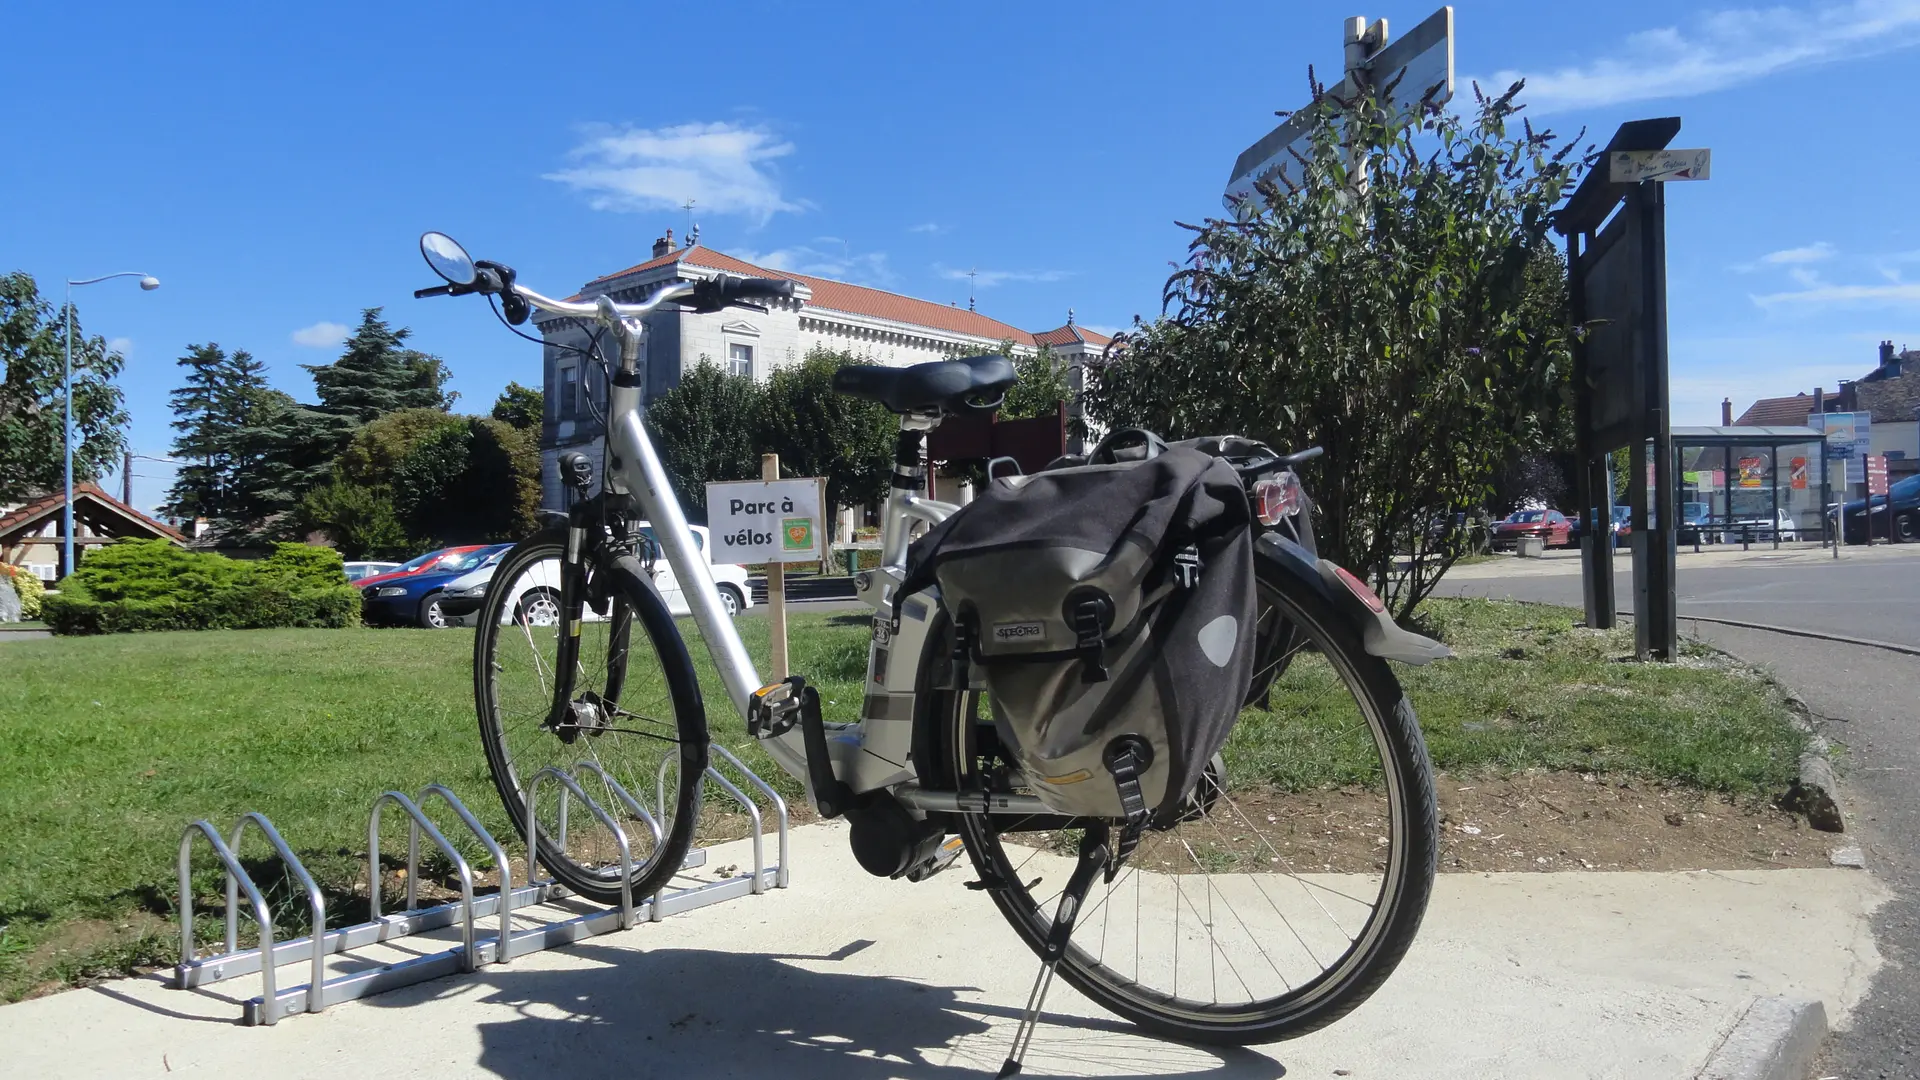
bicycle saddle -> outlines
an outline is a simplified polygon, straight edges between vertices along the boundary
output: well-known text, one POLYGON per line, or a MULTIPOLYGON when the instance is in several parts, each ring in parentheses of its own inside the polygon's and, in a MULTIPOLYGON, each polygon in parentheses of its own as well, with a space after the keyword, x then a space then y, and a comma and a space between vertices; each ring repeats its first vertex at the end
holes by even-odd
POLYGON ((983 355, 947 361, 928 362, 902 368, 871 365, 851 365, 839 368, 832 379, 833 390, 851 396, 877 402, 893 413, 986 411, 999 407, 1007 389, 1017 380, 1011 361, 1000 355, 983 355))

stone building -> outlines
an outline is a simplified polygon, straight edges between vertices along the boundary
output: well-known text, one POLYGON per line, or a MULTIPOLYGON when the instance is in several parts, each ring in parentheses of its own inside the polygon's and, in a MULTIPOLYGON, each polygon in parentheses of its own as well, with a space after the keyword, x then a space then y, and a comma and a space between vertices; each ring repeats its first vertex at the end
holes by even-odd
MULTIPOLYGON (((1044 345, 1070 366, 1070 384, 1077 390, 1081 362, 1100 353, 1109 338, 1074 324, 1071 311, 1066 325, 1036 334, 970 310, 816 276, 761 267, 701 245, 675 247, 670 229, 647 261, 588 282, 572 300, 587 300, 605 294, 620 302, 637 302, 667 283, 725 275, 787 278, 799 286, 793 299, 770 305, 766 313, 735 309, 709 314, 663 309, 646 316, 648 334, 642 361, 645 400, 649 402, 677 384, 682 371, 707 358, 732 372, 763 380, 773 369, 797 362, 816 346, 852 353, 873 363, 900 366, 997 350, 1009 339, 1016 353, 1030 355, 1044 345)), ((546 415, 541 437, 543 506, 561 506, 557 467, 559 454, 578 449, 599 460, 607 391, 605 372, 580 354, 590 334, 577 320, 541 313, 534 320, 546 343, 543 356, 546 415)))

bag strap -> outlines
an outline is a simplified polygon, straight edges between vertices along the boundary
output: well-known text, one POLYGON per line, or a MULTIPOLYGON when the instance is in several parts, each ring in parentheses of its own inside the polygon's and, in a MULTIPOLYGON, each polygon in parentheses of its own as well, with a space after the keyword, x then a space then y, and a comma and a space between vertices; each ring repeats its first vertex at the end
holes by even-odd
POLYGON ((1150 816, 1139 777, 1152 762, 1152 747, 1137 735, 1126 735, 1109 744, 1103 756, 1105 765, 1113 779, 1120 799, 1125 822, 1119 831, 1114 857, 1108 868, 1108 880, 1111 881, 1119 866, 1137 846, 1150 816))

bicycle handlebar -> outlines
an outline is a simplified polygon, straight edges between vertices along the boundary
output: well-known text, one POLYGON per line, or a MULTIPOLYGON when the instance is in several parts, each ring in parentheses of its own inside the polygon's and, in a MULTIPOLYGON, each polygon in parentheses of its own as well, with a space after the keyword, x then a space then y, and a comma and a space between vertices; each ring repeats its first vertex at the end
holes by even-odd
POLYGON ((512 286, 513 291, 534 307, 551 313, 592 319, 604 315, 614 318, 640 317, 666 303, 681 302, 700 310, 710 312, 760 299, 788 298, 794 294, 796 282, 786 279, 721 276, 699 281, 674 283, 657 290, 639 303, 616 303, 603 296, 589 302, 551 299, 517 283, 512 286))

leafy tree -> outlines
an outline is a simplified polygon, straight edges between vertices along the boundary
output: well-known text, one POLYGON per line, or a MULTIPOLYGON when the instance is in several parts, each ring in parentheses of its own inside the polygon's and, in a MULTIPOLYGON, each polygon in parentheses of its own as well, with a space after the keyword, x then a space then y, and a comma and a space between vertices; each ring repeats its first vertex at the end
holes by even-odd
POLYGON ((544 418, 544 398, 541 390, 524 386, 516 382, 510 382, 501 392, 492 408, 491 417, 523 431, 538 433, 544 418))
POLYGON ((833 392, 832 375, 841 365, 862 362, 860 357, 815 346, 799 364, 775 369, 767 379, 759 439, 762 450, 779 454, 783 473, 792 476, 821 476, 827 479, 827 498, 832 506, 857 505, 884 499, 891 471, 895 421, 881 405, 833 392))
POLYGON ((418 541, 451 544, 521 540, 538 526, 540 459, 536 441, 530 434, 492 418, 468 417, 436 429, 418 441, 393 470, 394 504, 409 534, 418 541))
POLYGON ((359 484, 337 473, 328 482, 310 490, 300 499, 294 516, 307 528, 325 531, 344 559, 403 558, 413 553, 413 545, 401 523, 390 490, 383 485, 359 484))
POLYGON ((415 408, 395 411, 371 421, 354 432, 346 447, 335 460, 337 471, 356 483, 371 485, 391 485, 400 465, 420 442, 445 429, 464 427, 466 419, 436 409, 415 408))
POLYGON ((656 399, 647 409, 646 422, 681 504, 699 519, 704 519, 706 483, 756 478, 760 475, 758 431, 765 393, 751 377, 727 373, 704 354, 693 368, 682 373, 679 384, 656 399))
POLYGON ((1370 578, 1401 617, 1408 616, 1462 549, 1437 520, 1484 503, 1497 465, 1547 442, 1545 430, 1564 406, 1570 368, 1564 270, 1547 233, 1552 209, 1578 177, 1572 146, 1523 123, 1514 133, 1516 86, 1462 114, 1422 105, 1409 110, 1382 107, 1371 94, 1350 103, 1317 95, 1310 152, 1300 156, 1297 181, 1266 185, 1229 220, 1194 225, 1190 256, 1165 287, 1163 317, 1123 340, 1090 372, 1083 399, 1092 418, 1111 427, 1142 425, 1172 437, 1239 432, 1285 447, 1324 446, 1327 455, 1306 470, 1320 512, 1316 530, 1322 553, 1370 578), (1368 161, 1369 189, 1358 195, 1348 162, 1368 161))
POLYGON ((1050 347, 1042 345, 1034 355, 1016 355, 1010 341, 1002 343, 1001 354, 1012 358, 1018 381, 1008 390, 1005 401, 999 412, 1001 419, 1015 419, 1057 415, 1058 406, 1071 398, 1067 364, 1054 354, 1050 347))
MULTIPOLYGON (((40 297, 35 280, 23 271, 0 276, 0 424, 0 502, 19 501, 64 486, 65 396, 63 389, 66 333, 63 314, 40 297)), ((85 338, 77 312, 73 319, 72 411, 75 434, 73 470, 76 483, 96 480, 118 464, 125 444, 122 430, 128 422, 122 390, 114 383, 125 361, 99 337, 85 338)))

